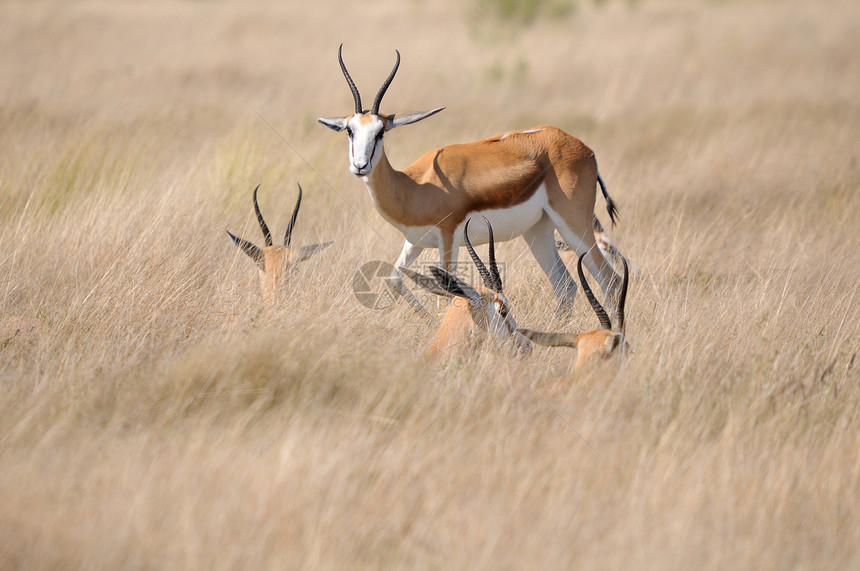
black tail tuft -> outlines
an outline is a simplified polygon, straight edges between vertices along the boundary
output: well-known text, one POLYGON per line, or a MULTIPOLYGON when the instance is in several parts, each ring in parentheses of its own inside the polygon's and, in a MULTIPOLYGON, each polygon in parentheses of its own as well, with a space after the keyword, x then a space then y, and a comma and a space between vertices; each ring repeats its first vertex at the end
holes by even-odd
POLYGON ((609 195, 604 182, 599 172, 597 178, 599 184, 601 188, 602 193, 606 201, 606 206, 613 228, 616 224, 618 214, 618 210, 616 205, 612 198, 609 195))

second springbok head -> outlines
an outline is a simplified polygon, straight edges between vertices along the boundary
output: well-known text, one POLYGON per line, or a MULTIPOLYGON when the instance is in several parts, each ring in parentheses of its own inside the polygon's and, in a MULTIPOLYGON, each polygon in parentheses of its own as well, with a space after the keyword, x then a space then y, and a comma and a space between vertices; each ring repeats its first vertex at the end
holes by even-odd
POLYGON ((577 269, 584 292, 600 322, 600 328, 578 333, 556 333, 542 332, 521 328, 518 332, 537 344, 552 347, 568 347, 578 349, 574 372, 579 371, 588 364, 603 359, 607 359, 628 351, 630 348, 625 337, 625 317, 624 310, 629 281, 627 260, 621 255, 620 259, 623 267, 623 278, 617 308, 617 328, 614 328, 609 316, 594 295, 586 280, 582 267, 584 254, 578 258, 577 269))
POLYGON ((425 352, 425 356, 432 358, 444 357, 469 344, 478 344, 490 336, 505 344, 512 342, 520 355, 527 355, 532 349, 531 341, 518 332, 517 325, 511 314, 509 304, 502 290, 502 282, 496 262, 492 226, 486 219, 489 238, 489 266, 485 265, 474 250, 469 238, 468 230, 470 219, 466 223, 464 229, 465 245, 482 279, 484 286, 472 287, 444 269, 431 265, 432 278, 405 268, 399 268, 415 283, 433 294, 450 298, 451 302, 438 332, 425 352))
POLYGON ((298 184, 298 198, 285 234, 283 245, 273 245, 272 236, 259 208, 257 200, 258 185, 253 192, 253 203, 256 216, 264 238, 264 247, 260 248, 252 243, 227 231, 227 233, 236 246, 246 254, 258 265, 261 289, 264 299, 270 303, 274 301, 277 293, 282 287, 294 265, 309 258, 315 253, 331 244, 332 242, 323 243, 297 248, 292 247, 291 241, 302 199, 302 188, 298 184))

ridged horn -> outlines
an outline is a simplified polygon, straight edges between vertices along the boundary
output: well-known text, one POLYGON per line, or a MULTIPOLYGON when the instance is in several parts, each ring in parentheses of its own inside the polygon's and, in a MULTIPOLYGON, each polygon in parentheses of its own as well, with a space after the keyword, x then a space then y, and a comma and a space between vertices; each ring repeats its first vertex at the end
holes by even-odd
POLYGON ((290 247, 291 243, 291 239, 292 233, 294 228, 301 203, 302 197, 302 190, 301 186, 297 182, 298 190, 298 198, 295 206, 288 226, 286 230, 284 241, 284 246, 290 247))
POLYGON ((601 328, 611 330, 612 328, 611 320, 603 308, 594 295, 585 277, 582 267, 582 260, 588 252, 587 251, 578 257, 577 269, 581 284, 588 300, 596 314, 601 324, 601 328))
POLYGON ((394 77, 399 67, 400 61, 400 55, 398 50, 395 50, 396 54, 396 62, 391 72, 385 81, 377 94, 372 106, 371 113, 374 115, 378 115, 381 102, 383 97, 394 77))
POLYGON ((624 271, 621 291, 618 303, 617 310, 618 321, 619 321, 618 329, 623 335, 624 331, 625 319, 624 311, 625 305, 629 282, 628 268, 627 259, 620 255, 624 271))
POLYGON ((483 217, 488 227, 489 239, 489 268, 490 274, 494 281, 496 287, 492 289, 498 293, 502 291, 502 282, 496 262, 494 244, 494 236, 491 224, 487 218, 483 217))
POLYGON ((338 60, 344 76, 348 84, 353 96, 355 105, 355 114, 363 114, 360 94, 346 67, 342 58, 342 48, 343 44, 340 44, 338 51, 338 60))
POLYGON ((272 246, 273 244, 271 234, 264 220, 258 205, 257 198, 257 192, 260 186, 258 184, 253 193, 253 201, 255 213, 259 224, 264 236, 265 246, 272 246))
POLYGON ((468 235, 468 228, 471 218, 467 220, 464 230, 464 239, 467 250, 477 268, 485 286, 494 291, 501 291, 496 289, 494 280, 490 272, 478 256, 472 245, 468 235))

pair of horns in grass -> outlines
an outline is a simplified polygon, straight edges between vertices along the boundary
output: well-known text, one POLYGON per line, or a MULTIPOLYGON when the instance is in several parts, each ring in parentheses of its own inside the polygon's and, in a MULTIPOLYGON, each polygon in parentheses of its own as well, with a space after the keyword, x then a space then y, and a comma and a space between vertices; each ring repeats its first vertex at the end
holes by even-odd
MULTIPOLYGON (((345 65, 342 56, 342 51, 343 43, 338 48, 338 59, 341 69, 354 98, 355 108, 355 113, 360 115, 364 113, 362 106, 360 94, 345 65)), ((396 62, 391 72, 379 90, 375 98, 370 112, 374 115, 379 115, 379 109, 382 99, 391 83, 400 65, 400 54, 398 50, 395 50, 396 54, 396 62)))
MULTIPOLYGON (((265 269, 265 256, 261 248, 248 241, 234 235, 227 230, 228 235, 238 247, 250 257, 263 269, 265 269)), ((257 194, 260 184, 253 190, 253 203, 256 217, 264 237, 265 248, 273 246, 272 236, 259 208, 257 198, 257 194)), ((289 248, 291 244, 292 236, 300 207, 302 198, 302 188, 298 183, 298 197, 288 226, 284 238, 283 246, 289 248)))
MULTIPOLYGON (((607 313, 603 307, 598 301, 592 291, 585 277, 582 266, 582 262, 587 252, 579 256, 577 264, 577 270, 583 289, 588 300, 599 320, 602 329, 613 330, 612 323, 607 313)), ((624 333, 624 310, 629 282, 628 264, 626 258, 620 256, 624 270, 621 291, 618 301, 616 311, 618 322, 618 331, 624 333)))

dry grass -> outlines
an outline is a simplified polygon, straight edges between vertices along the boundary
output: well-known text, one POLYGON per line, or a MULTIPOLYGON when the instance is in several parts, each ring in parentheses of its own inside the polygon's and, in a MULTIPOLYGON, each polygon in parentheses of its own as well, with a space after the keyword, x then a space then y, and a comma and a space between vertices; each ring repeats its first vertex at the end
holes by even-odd
MULTIPOLYGON (((381 16, 361 30, 348 29, 342 6, 208 3, 1 3, 0 8, 0 517, 0 568, 566 567, 844 568, 860 566, 860 295, 857 284, 860 214, 860 8, 855 1, 607 2, 527 25, 485 22, 455 2, 411 3, 378 0, 362 12, 381 16), (315 124, 315 116, 349 113, 352 101, 335 62, 340 41, 355 78, 369 99, 400 48, 404 62, 383 106, 390 111, 448 106, 446 112, 386 139, 393 165, 403 166, 433 146, 551 122, 582 138, 593 148, 623 216, 612 237, 643 270, 630 292, 628 333, 636 353, 619 367, 572 380, 563 396, 544 397, 540 388, 572 368, 573 354, 541 349, 518 367, 491 350, 435 369, 416 360, 433 331, 408 311, 370 312, 350 292, 351 274, 366 260, 394 260, 402 239, 375 213, 362 184, 346 172, 346 140, 315 124), (303 267, 277 310, 262 309, 253 265, 228 242, 224 228, 256 236, 249 193, 259 182, 264 210, 280 233, 289 215, 298 180, 307 191, 294 239, 299 246, 333 238, 337 243, 303 267)), ((499 247, 516 316, 525 326, 551 327, 550 286, 520 240, 499 247)), ((584 302, 570 329, 594 325, 584 302)))

